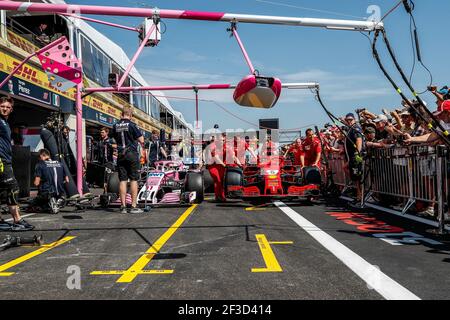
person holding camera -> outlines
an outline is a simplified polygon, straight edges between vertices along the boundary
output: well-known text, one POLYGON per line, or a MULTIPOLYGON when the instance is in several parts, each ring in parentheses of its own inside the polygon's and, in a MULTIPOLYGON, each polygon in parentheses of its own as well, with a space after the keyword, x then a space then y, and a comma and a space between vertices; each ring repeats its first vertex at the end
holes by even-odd
POLYGON ((131 121, 133 114, 131 107, 127 107, 123 107, 121 120, 114 124, 113 129, 113 136, 117 144, 118 153, 117 168, 119 174, 120 186, 119 192, 120 194, 121 205, 120 212, 125 214, 127 211, 126 203, 127 187, 127 181, 130 180, 130 188, 132 201, 130 213, 135 214, 141 213, 144 211, 137 207, 138 184, 140 164, 140 156, 138 150, 138 144, 141 144, 141 153, 144 149, 144 137, 136 124, 131 121))

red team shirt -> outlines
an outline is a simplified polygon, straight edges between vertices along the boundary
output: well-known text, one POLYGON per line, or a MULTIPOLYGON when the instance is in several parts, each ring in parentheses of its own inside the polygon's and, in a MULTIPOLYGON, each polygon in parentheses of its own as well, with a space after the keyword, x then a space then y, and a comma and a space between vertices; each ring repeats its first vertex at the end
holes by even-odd
MULTIPOLYGON (((316 137, 315 136, 312 140, 310 139, 306 139, 303 143, 302 145, 305 156, 305 166, 311 166, 314 162, 318 153, 322 151, 320 140, 316 137)), ((318 165, 320 168, 320 162, 319 160, 318 165)))
POLYGON ((288 151, 288 153, 292 153, 294 156, 294 165, 301 165, 301 157, 304 153, 302 144, 301 146, 295 145, 291 145, 288 151))

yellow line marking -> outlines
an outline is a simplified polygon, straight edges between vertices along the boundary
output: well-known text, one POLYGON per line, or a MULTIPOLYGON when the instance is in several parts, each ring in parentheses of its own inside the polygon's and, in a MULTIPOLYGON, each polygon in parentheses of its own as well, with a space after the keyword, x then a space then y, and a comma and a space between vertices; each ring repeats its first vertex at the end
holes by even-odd
POLYGON ((269 241, 268 243, 272 245, 282 245, 293 244, 293 241, 269 241))
POLYGON ((42 245, 41 248, 22 256, 2 265, 0 265, 0 276, 9 276, 15 273, 7 273, 3 272, 22 263, 43 253, 54 248, 67 242, 75 238, 75 236, 69 236, 61 239, 55 242, 48 244, 42 245))
POLYGON ((160 272, 161 270, 143 270, 146 266, 154 257, 161 249, 164 245, 173 235, 182 224, 194 210, 199 204, 194 204, 185 211, 177 220, 146 252, 128 269, 123 272, 113 271, 110 273, 103 271, 97 271, 91 272, 91 275, 95 275, 102 274, 98 272, 103 272, 103 274, 121 274, 121 277, 115 282, 120 283, 127 283, 131 282, 140 274, 170 273, 168 272, 160 272))
MULTIPOLYGON (((97 271, 91 272, 91 275, 122 275, 126 273, 128 271, 126 270, 108 270, 104 271, 97 271)), ((174 270, 143 270, 139 272, 137 273, 139 274, 173 274, 174 272, 174 270)))
POLYGON ((247 211, 262 211, 266 209, 267 208, 255 207, 248 207, 244 209, 247 211))
POLYGON ((282 272, 282 269, 276 258, 276 257, 266 237, 264 234, 255 234, 256 238, 266 265, 266 268, 252 268, 251 271, 256 273, 257 272, 282 272))

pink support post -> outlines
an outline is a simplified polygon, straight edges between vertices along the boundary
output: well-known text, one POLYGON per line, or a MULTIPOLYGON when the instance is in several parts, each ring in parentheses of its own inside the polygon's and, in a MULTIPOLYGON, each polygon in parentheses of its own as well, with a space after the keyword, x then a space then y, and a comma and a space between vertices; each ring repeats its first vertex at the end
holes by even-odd
POLYGON ((118 88, 120 89, 126 78, 130 72, 136 61, 146 44, 150 37, 152 33, 156 28, 155 24, 151 26, 151 27, 146 34, 139 47, 132 59, 130 63, 129 63, 125 72, 122 76, 117 85, 118 88))
POLYGON ((197 103, 199 103, 198 96, 198 88, 196 87, 194 87, 195 96, 196 106, 196 127, 198 130, 199 123, 198 125, 199 117, 199 112, 198 108, 199 104, 197 103))
POLYGON ((250 69, 251 74, 255 74, 255 69, 250 59, 242 42, 238 34, 235 26, 233 25, 231 28, 231 30, 239 45, 246 61, 250 69))
POLYGON ((83 161, 82 147, 83 145, 82 141, 83 137, 82 130, 82 98, 81 94, 83 85, 82 82, 76 85, 76 128, 77 128, 76 132, 77 150, 77 187, 79 195, 82 196, 83 192, 83 161))

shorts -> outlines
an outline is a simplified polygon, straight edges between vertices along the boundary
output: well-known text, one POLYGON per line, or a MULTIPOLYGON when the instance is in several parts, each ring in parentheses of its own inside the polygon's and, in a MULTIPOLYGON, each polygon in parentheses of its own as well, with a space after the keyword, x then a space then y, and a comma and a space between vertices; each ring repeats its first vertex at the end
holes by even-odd
POLYGON ((19 204, 17 200, 19 192, 19 186, 17 181, 14 175, 13 169, 11 164, 4 164, 4 170, 2 174, 0 174, 0 198, 2 202, 6 202, 7 206, 14 206, 19 204))
POLYGON ((138 153, 135 151, 128 151, 123 155, 119 155, 117 162, 117 168, 120 181, 128 181, 128 179, 135 181, 139 180, 140 175, 139 177, 140 162, 138 153))

